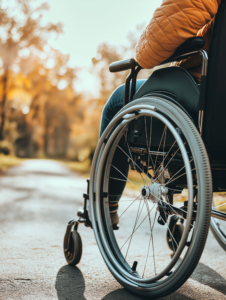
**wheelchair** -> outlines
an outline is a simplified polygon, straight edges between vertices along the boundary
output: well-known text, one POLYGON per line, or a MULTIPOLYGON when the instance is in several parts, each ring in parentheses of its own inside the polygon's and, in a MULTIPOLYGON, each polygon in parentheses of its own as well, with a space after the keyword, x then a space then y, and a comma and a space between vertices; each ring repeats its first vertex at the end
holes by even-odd
POLYGON ((210 47, 209 58, 203 48, 205 41, 200 37, 189 38, 164 64, 181 60, 194 55, 202 55, 202 74, 201 83, 196 82, 186 70, 180 67, 164 67, 156 70, 135 93, 137 73, 142 69, 134 59, 130 59, 112 63, 109 68, 111 72, 131 70, 126 80, 123 107, 112 120, 99 140, 93 159, 87 191, 84 195, 84 209, 78 213, 78 221, 72 220, 68 223, 64 239, 64 255, 70 265, 78 264, 82 255, 82 241, 77 229, 80 222, 93 229, 98 247, 108 268, 117 281, 129 291, 140 296, 154 299, 168 295, 178 289, 190 276, 196 267, 202 254, 210 227, 214 236, 222 247, 226 251, 226 214, 220 208, 224 203, 217 206, 213 199, 213 192, 226 192, 226 135, 223 131, 226 127, 226 60, 225 56, 226 48, 226 0, 221 3, 216 18, 210 47), (116 187, 120 184, 133 186, 134 192, 132 196, 123 195, 119 202, 120 229, 111 223, 109 204, 111 195, 110 184, 116 187), (120 161, 116 167, 114 156, 117 151, 121 152, 120 161), (183 202, 178 201, 182 195, 183 202))

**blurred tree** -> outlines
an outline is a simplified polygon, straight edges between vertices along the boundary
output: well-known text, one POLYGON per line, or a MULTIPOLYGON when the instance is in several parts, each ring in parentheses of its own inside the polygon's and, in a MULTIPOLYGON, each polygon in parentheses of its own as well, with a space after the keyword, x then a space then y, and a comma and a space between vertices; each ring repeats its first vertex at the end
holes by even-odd
POLYGON ((83 113, 77 103, 80 97, 74 90, 74 83, 76 79, 76 69, 68 67, 68 62, 69 56, 62 54, 59 50, 51 49, 44 60, 32 55, 21 61, 20 67, 22 74, 25 74, 29 82, 29 85, 24 79, 23 82, 22 90, 27 92, 31 96, 29 113, 25 116, 30 128, 32 128, 33 136, 38 144, 39 150, 49 156, 63 157, 66 155, 70 132, 71 124, 83 118, 83 113), (53 63, 53 67, 47 68, 50 57, 53 63))
MULTIPOLYGON (((137 25, 135 30, 128 33, 127 38, 128 43, 127 46, 118 46, 118 47, 110 45, 106 43, 103 43, 98 46, 96 56, 92 60, 93 67, 92 72, 99 78, 100 84, 100 98, 103 100, 99 103, 103 106, 113 91, 119 86, 125 83, 126 77, 129 73, 129 71, 120 72, 114 73, 109 73, 109 66, 112 62, 133 57, 134 57, 135 53, 135 46, 146 24, 142 23, 137 25)), ((143 70, 139 73, 138 78, 146 78, 152 73, 148 70, 143 70)))
POLYGON ((103 43, 98 46, 97 51, 96 58, 95 56, 92 60, 93 66, 94 67, 92 71, 99 78, 100 84, 100 95, 102 99, 106 102, 106 100, 114 89, 123 83, 123 79, 125 78, 125 72, 119 73, 110 73, 109 70, 109 66, 112 62, 117 61, 122 59, 122 53, 114 46, 110 45, 106 43, 103 43))
POLYGON ((1 28, 0 47, 0 55, 2 62, 3 74, 2 79, 3 87, 2 91, 1 110, 0 133, 0 140, 4 139, 5 107, 8 89, 7 86, 11 70, 13 69, 15 63, 19 61, 22 54, 30 53, 30 51, 37 52, 43 51, 43 47, 47 45, 47 39, 50 33, 54 32, 58 34, 62 32, 62 24, 60 23, 55 24, 49 23, 44 26, 42 24, 42 13, 48 9, 47 3, 44 3, 39 6, 35 6, 35 0, 14 0, 14 10, 7 5, 8 1, 0 0, 0 24, 1 28))
POLYGON ((81 161, 92 157, 98 138, 101 115, 103 106, 115 88, 124 83, 128 72, 114 73, 109 73, 109 64, 114 61, 134 56, 134 47, 142 26, 138 27, 136 31, 128 34, 128 47, 115 47, 105 43, 98 46, 96 57, 92 59, 93 65, 91 71, 100 81, 100 93, 97 99, 90 98, 85 100, 82 94, 76 93, 76 82, 79 69, 68 67, 69 55, 62 54, 59 50, 50 48, 47 44, 47 38, 51 32, 61 33, 61 26, 48 24, 44 28, 41 22, 41 12, 46 9, 46 4, 36 9, 34 5, 35 1, 15 0, 17 11, 23 12, 17 17, 14 11, 9 10, 6 5, 2 8, 7 1, 0 0, 0 17, 2 13, 1 25, 5 34, 0 35, 0 83, 1 113, 3 117, 0 119, 1 133, 1 139, 4 135, 4 141, 0 141, 0 150, 9 151, 14 148, 17 155, 24 157, 44 156, 68 158, 81 161))
POLYGON ((19 63, 17 63, 18 72, 10 71, 8 83, 7 102, 5 108, 6 120, 4 130, 5 139, 15 145, 15 151, 18 156, 27 157, 37 156, 37 150, 41 156, 62 157, 66 156, 71 137, 71 129, 75 123, 80 124, 84 114, 85 107, 81 103, 81 96, 75 92, 74 86, 77 79, 77 69, 68 66, 69 55, 64 55, 59 51, 49 47, 41 57, 32 53, 25 57, 21 57, 19 63))

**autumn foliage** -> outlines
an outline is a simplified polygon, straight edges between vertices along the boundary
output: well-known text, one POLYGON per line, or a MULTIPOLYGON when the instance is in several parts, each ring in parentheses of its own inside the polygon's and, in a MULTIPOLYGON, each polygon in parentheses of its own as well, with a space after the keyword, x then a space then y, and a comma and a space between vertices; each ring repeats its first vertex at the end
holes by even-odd
POLYGON ((50 23, 43 25, 42 16, 48 8, 46 2, 39 7, 34 0, 15 0, 14 8, 7 6, 7 1, 0 0, 0 27, 3 33, 0 37, 0 151, 6 154, 13 153, 20 157, 42 157, 65 158, 82 161, 93 154, 98 139, 101 114, 103 107, 113 90, 124 82, 126 76, 125 72, 114 74, 109 73, 108 68, 111 62, 122 59, 127 52, 130 58, 131 49, 134 49, 134 35, 129 35, 130 46, 118 49, 108 44, 99 45, 96 55, 92 60, 92 67, 89 71, 100 81, 99 98, 84 99, 84 95, 76 92, 76 83, 79 69, 70 67, 68 63, 70 57, 48 46, 48 37, 53 34, 57 35, 63 33, 63 27, 61 23, 54 24, 50 23))

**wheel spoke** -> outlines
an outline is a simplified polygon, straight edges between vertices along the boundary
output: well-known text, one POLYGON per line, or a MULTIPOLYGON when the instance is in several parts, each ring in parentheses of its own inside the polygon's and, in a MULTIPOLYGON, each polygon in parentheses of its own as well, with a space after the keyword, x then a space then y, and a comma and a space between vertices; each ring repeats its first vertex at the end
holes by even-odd
MULTIPOLYGON (((147 150, 148 156, 149 158, 149 153, 148 148, 149 150, 148 144, 147 131, 146 120, 146 116, 144 117, 145 123, 145 130, 146 136, 147 150)), ((146 174, 145 183, 144 184, 146 185, 147 176, 146 174)), ((148 169, 147 167, 147 171, 148 173, 148 169)))
POLYGON ((150 129, 150 137, 149 144, 148 159, 148 164, 147 175, 148 177, 149 163, 149 158, 151 155, 152 166, 152 170, 154 166, 153 158, 152 160, 152 155, 150 153, 151 142, 152 132, 152 118, 151 116, 150 129))
MULTIPOLYGON (((186 167, 184 165, 180 170, 175 173, 170 179, 169 181, 170 183, 172 179, 186 167)), ((193 161, 193 157, 189 162, 190 163, 193 161)))
POLYGON ((157 214, 157 210, 156 210, 153 224, 152 231, 152 243, 153 257, 154 264, 155 276, 156 274, 156 270, 155 257, 154 246, 153 231, 154 226, 157 214))
MULTIPOLYGON (((130 158, 128 155, 118 144, 119 149, 121 149, 121 150, 128 158, 132 160, 133 163, 134 164, 143 172, 143 171, 136 163, 136 161, 135 163, 133 159, 132 159, 132 155, 130 158)), ((127 142, 128 147, 129 149, 129 146, 127 142)), ((128 150, 130 151, 130 149, 128 150)), ((130 153, 131 153, 132 152, 130 152, 130 153)))
MULTIPOLYGON (((163 149, 163 158, 162 165, 164 169, 164 156, 165 144, 167 132, 167 127, 166 129, 164 138, 163 149)), ((163 177, 162 180, 163 181, 163 177)), ((164 182, 162 182, 162 183, 163 183, 164 182)))
MULTIPOLYGON (((172 180, 169 180, 165 185, 164 183, 165 186, 169 184, 170 183, 171 183, 177 179, 187 174, 185 173, 187 172, 184 173, 172 180)), ((195 168, 190 171, 192 172, 197 169, 195 168)))
POLYGON ((149 143, 148 140, 147 128, 146 121, 146 117, 144 117, 145 119, 145 128, 146 136, 147 148, 148 160, 147 171, 146 175, 145 184, 146 186, 146 181, 148 177, 149 163, 149 157, 151 156, 152 164, 152 168, 154 165, 153 160, 151 155, 150 153, 151 140, 152 132, 152 118, 151 116, 150 129, 150 134, 149 143))
MULTIPOLYGON (((145 199, 134 199, 136 200, 132 199, 130 200, 120 200, 120 204, 122 202, 128 202, 131 201, 129 202, 134 201, 143 201, 145 199)), ((113 200, 112 202, 114 202, 113 200)), ((115 200, 115 202, 116 202, 116 201, 115 200)))
MULTIPOLYGON (((174 146, 176 142, 176 139, 173 144, 167 154, 164 158, 163 163, 165 161, 171 151, 174 146)), ((156 171, 155 171, 153 176, 155 176, 156 173, 159 169, 161 165, 162 164, 160 164, 156 171)))
POLYGON ((139 173, 143 181, 144 184, 144 179, 142 175, 142 173, 139 173))
POLYGON ((166 168, 169 164, 180 149, 179 146, 176 152, 175 152, 169 161, 163 169, 156 179, 154 179, 154 182, 160 177, 165 170, 166 168))
POLYGON ((156 173, 155 170, 157 160, 159 151, 162 141, 165 131, 167 127, 166 125, 165 125, 162 136, 160 142, 158 149, 157 154, 155 161, 154 171, 154 175, 156 173))
POLYGON ((165 145, 167 133, 168 128, 166 128, 164 139, 163 148, 163 162, 164 160, 165 146, 165 145))
POLYGON ((157 203, 155 203, 152 208, 149 212, 144 218, 141 222, 136 228, 134 232, 129 236, 125 242, 121 247, 120 250, 121 250, 130 238, 132 234, 134 234, 139 228, 143 223, 148 216, 148 214, 152 211, 156 204, 157 203))
POLYGON ((136 218, 135 223, 133 229, 133 231, 131 235, 129 243, 126 254, 124 258, 124 262, 125 261, 129 250, 130 246, 133 236, 133 235, 135 231, 136 226, 138 221, 144 205, 144 202, 143 202, 141 210, 140 209, 141 203, 140 201, 139 205, 136 218))
MULTIPOLYGON (((174 241, 177 246, 178 249, 178 245, 177 242, 175 240, 175 239, 172 234, 171 230, 170 230, 168 225, 167 222, 164 221, 162 217, 162 219, 165 225, 167 225, 167 227, 171 236, 172 237, 174 241)), ((175 251, 174 250, 174 252, 175 252, 175 251)))
MULTIPOLYGON (((126 212, 133 203, 138 200, 142 200, 141 199, 137 199, 140 197, 140 195, 137 197, 136 196, 136 200, 135 198, 132 203, 123 211, 119 217, 119 219, 120 219, 122 215, 126 212)), ((120 200, 120 202, 121 202, 121 201, 120 200)), ((141 202, 140 201, 140 203, 141 203, 141 202)))
MULTIPOLYGON (((135 164, 140 170, 141 171, 143 172, 141 173, 139 173, 143 181, 144 184, 145 181, 143 177, 142 174, 143 173, 145 172, 135 163, 137 162, 134 162, 134 160, 132 160, 132 158, 131 159, 133 162, 133 164, 135 164)), ((127 141, 127 146, 129 150, 130 154, 131 158, 132 156, 128 142, 127 141)), ((135 166, 134 168, 137 173, 135 166)), ((139 183, 139 178, 138 181, 139 183)))
POLYGON ((137 183, 132 181, 126 180, 121 179, 113 177, 110 177, 108 178, 120 181, 128 182, 136 184, 139 184, 137 183))
MULTIPOLYGON (((142 277, 144 277, 145 272, 148 259, 150 246, 152 240, 153 259, 154 263, 155 276, 156 275, 156 271, 155 258, 154 249, 153 234, 153 230, 155 223, 157 212, 157 210, 156 210, 154 219, 153 224, 152 226, 151 223, 151 217, 149 213, 148 217, 149 216, 150 229, 151 233, 150 235, 148 249, 147 253, 146 260, 143 273, 142 277)), ((149 205, 148 207, 148 212, 149 210, 149 205)), ((148 206, 148 201, 147 204, 148 206)))
POLYGON ((131 160, 133 164, 134 169, 136 174, 137 180, 139 184, 140 188, 142 188, 139 182, 137 171, 135 167, 134 160, 132 159, 132 155, 130 149, 128 145, 128 141, 127 143, 128 149, 130 154, 131 160))
POLYGON ((137 188, 139 187, 137 187, 132 183, 134 182, 132 182, 119 170, 113 165, 111 163, 111 166, 115 168, 121 175, 124 175, 122 176, 128 180, 126 181, 129 181, 139 192, 141 191, 137 188))

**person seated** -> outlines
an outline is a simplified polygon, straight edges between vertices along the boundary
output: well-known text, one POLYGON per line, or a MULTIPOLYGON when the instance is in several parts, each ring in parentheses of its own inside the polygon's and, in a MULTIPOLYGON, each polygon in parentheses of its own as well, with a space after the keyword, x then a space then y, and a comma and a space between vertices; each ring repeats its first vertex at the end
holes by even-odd
MULTIPOLYGON (((143 32, 135 48, 135 58, 140 65, 147 70, 155 67, 172 56, 176 49, 188 39, 192 37, 199 36, 205 38, 205 45, 203 49, 208 53, 211 40, 215 16, 218 10, 221 0, 163 0, 161 6, 156 9, 150 22, 143 32)), ((102 113, 100 132, 100 137, 112 119, 123 106, 124 88, 124 84, 115 90, 110 97, 105 106, 102 113)), ((112 224, 117 226, 119 222, 118 213, 118 203, 125 186, 125 182, 120 181, 115 184, 114 180, 110 179, 109 186, 109 204, 112 224)), ((186 69, 194 77, 200 82, 201 76, 201 70, 202 60, 201 56, 192 56, 187 59, 179 62, 171 64, 175 66, 180 66, 186 69)), ((125 161, 125 159, 121 154, 120 150, 117 149, 113 159, 113 163, 123 174, 127 174, 129 166, 125 161)), ((137 91, 146 80, 137 80, 136 86, 137 91)), ((112 174, 118 172, 115 170, 111 170, 111 177, 117 177, 112 174)), ((124 144, 120 141, 122 149, 124 144)))

